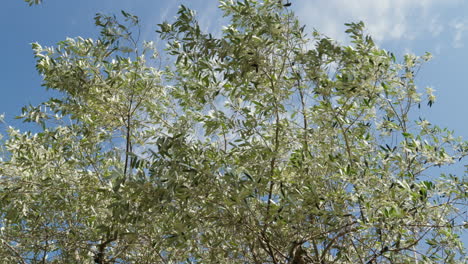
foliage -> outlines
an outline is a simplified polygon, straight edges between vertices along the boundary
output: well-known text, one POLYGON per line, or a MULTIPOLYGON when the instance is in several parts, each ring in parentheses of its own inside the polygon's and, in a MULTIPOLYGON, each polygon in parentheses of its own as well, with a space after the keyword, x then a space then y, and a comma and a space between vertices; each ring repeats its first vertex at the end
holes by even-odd
POLYGON ((220 8, 230 21, 219 38, 201 31, 193 11, 181 5, 175 22, 160 24, 158 32, 168 45, 166 52, 172 59, 164 68, 163 61, 150 42, 138 43, 138 17, 122 12, 125 23, 120 23, 115 16, 96 15, 96 24, 102 31, 98 40, 75 38, 59 42, 55 48, 33 44, 39 72, 43 75, 45 88, 60 91, 63 97, 51 99, 38 106, 25 107, 21 119, 41 125, 41 131, 37 133, 9 129, 0 170, 0 258, 11 263, 396 263, 464 263, 465 251, 459 235, 464 223, 461 210, 466 202, 466 179, 452 175, 438 175, 430 168, 452 164, 467 155, 468 144, 452 136, 452 132, 415 117, 423 101, 432 106, 435 99, 429 88, 426 101, 416 88, 415 77, 422 63, 430 58, 429 54, 419 57, 407 54, 399 64, 393 54, 377 47, 365 32, 363 23, 347 23, 351 46, 343 46, 315 31, 309 37, 291 11, 279 1, 238 1, 220 1, 220 8))
POLYGON ((41 4, 42 2, 42 0, 24 0, 24 2, 28 3, 29 6, 41 4))

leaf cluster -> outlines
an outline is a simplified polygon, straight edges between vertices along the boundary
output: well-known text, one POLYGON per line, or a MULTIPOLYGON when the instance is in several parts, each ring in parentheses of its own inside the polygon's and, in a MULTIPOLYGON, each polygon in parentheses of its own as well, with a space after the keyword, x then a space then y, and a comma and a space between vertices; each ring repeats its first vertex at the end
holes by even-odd
POLYGON ((30 263, 337 263, 465 263, 465 250, 459 236, 465 225, 466 179, 455 175, 440 175, 432 168, 453 164, 467 155, 468 143, 453 136, 452 132, 415 117, 424 101, 430 106, 436 101, 431 89, 427 90, 427 101, 414 81, 420 67, 431 55, 406 55, 400 63, 393 54, 376 46, 361 22, 345 24, 352 43, 347 47, 315 31, 309 35, 285 3, 271 0, 220 1, 220 9, 230 22, 218 37, 201 30, 194 11, 181 5, 176 21, 161 23, 157 32, 167 43, 166 54, 173 59, 163 68, 159 68, 151 43, 139 43, 139 18, 123 11, 123 23, 115 16, 96 15, 96 24, 102 31, 98 40, 79 38, 67 39, 50 48, 33 44, 38 70, 43 76, 43 86, 60 92, 63 97, 51 99, 38 106, 25 107, 21 118, 26 122, 38 123, 42 130, 36 134, 10 129, 5 145, 5 158, 0 164, 0 244, 0 257, 11 262, 30 263), (152 59, 145 58, 152 51, 152 59))

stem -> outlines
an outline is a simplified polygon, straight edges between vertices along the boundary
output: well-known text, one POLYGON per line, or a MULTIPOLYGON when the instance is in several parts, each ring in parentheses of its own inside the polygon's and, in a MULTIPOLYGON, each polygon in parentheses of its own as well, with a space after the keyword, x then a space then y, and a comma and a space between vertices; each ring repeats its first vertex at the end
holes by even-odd
POLYGON ((117 239, 117 238, 118 237, 114 236, 97 245, 98 251, 94 259, 95 263, 98 264, 105 264, 105 252, 104 252, 108 244, 109 244, 117 239))
POLYGON ((46 235, 45 245, 43 253, 42 262, 44 264, 45 264, 47 259, 48 245, 48 236, 46 235))
MULTIPOLYGON (((123 182, 124 184, 127 177, 127 174, 129 158, 129 153, 131 150, 131 141, 130 137, 131 133, 130 131, 131 127, 131 115, 130 111, 129 110, 127 116, 126 133, 126 149, 125 158, 124 173, 124 177, 123 182)), ((132 100, 132 99, 131 98, 129 107, 131 110, 132 100)))

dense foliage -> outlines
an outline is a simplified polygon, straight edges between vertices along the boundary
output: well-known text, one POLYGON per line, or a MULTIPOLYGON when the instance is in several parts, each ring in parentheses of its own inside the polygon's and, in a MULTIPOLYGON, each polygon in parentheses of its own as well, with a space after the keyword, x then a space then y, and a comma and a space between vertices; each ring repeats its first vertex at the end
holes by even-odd
POLYGON ((462 214, 466 204, 466 178, 436 173, 431 167, 452 164, 467 155, 468 144, 452 136, 452 132, 417 117, 417 109, 432 105, 434 97, 430 88, 423 97, 413 80, 420 67, 430 56, 406 55, 401 63, 390 53, 376 46, 370 37, 365 35, 362 22, 347 24, 351 45, 343 46, 315 31, 308 35, 286 4, 276 0, 234 2, 220 0, 220 9, 230 22, 219 37, 201 31, 193 11, 181 6, 175 21, 162 23, 157 31, 167 43, 167 51, 160 56, 151 42, 139 42, 137 17, 122 11, 124 23, 114 16, 96 15, 96 25, 102 30, 98 40, 81 38, 67 39, 50 48, 33 44, 38 70, 43 76, 43 86, 60 92, 60 96, 37 106, 24 107, 21 119, 40 124, 40 133, 22 132, 11 127, 3 145, 4 157, 0 167, 0 257, 5 263, 334 263, 465 263, 464 246, 458 237, 467 217, 462 214))

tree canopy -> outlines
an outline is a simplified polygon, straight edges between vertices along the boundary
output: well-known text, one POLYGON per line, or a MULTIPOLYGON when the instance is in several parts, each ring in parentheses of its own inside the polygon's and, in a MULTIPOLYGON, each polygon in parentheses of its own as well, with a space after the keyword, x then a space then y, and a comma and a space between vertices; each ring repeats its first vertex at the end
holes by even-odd
POLYGON ((218 6, 229 21, 219 36, 202 31, 192 10, 181 5, 175 20, 161 23, 156 31, 167 46, 166 51, 157 51, 153 42, 140 41, 138 17, 124 11, 118 16, 96 15, 95 24, 101 30, 99 39, 68 38, 49 48, 33 43, 37 70, 43 77, 43 87, 57 91, 60 95, 41 104, 23 108, 22 120, 40 125, 36 133, 9 128, 2 145, 3 155, 0 167, 0 257, 5 263, 290 263, 465 263, 465 248, 459 237, 466 220, 467 181, 464 176, 440 174, 430 168, 456 163, 468 154, 468 143, 453 136, 452 132, 417 116, 417 109, 430 106, 436 101, 431 88, 422 93, 415 83, 416 74, 430 55, 405 55, 401 62, 391 53, 376 46, 361 22, 346 24, 351 45, 342 45, 316 31, 309 32, 298 20, 285 2, 274 0, 221 0, 218 6))

